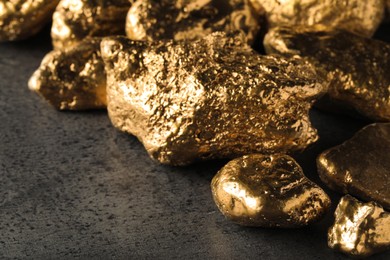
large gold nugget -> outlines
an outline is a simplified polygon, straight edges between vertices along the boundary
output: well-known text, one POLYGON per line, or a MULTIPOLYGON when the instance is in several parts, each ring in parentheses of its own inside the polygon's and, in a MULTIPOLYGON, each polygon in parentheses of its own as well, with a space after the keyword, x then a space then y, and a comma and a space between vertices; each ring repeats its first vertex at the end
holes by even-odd
POLYGON ((132 0, 61 0, 53 16, 53 23, 51 33, 54 48, 60 49, 71 46, 88 37, 99 36, 105 36, 125 34, 125 22, 127 13, 131 5, 132 0))
POLYGON ((367 257, 375 253, 381 252, 390 249, 390 214, 377 204, 373 202, 367 203, 363 203, 348 195, 342 198, 335 212, 335 222, 328 232, 328 243, 329 247, 347 254, 353 257, 367 257))
POLYGON ((215 31, 229 31, 240 30, 245 33, 249 42, 253 42, 260 29, 260 21, 259 17, 248 0, 227 0, 223 1, 215 0, 137 0, 129 11, 127 19, 126 28, 127 34, 130 39, 137 40, 147 40, 152 41, 160 39, 174 39, 176 40, 200 38, 215 31))
POLYGON ((253 154, 236 159, 230 162, 219 171, 212 181, 211 187, 214 200, 220 211, 229 219, 239 224, 247 226, 276 227, 291 228, 304 226, 321 218, 330 206, 330 200, 326 193, 318 186, 305 177, 301 168, 294 159, 286 155, 267 155, 253 154))
POLYGON ((108 109, 111 120, 116 127, 138 137, 152 157, 165 164, 180 165, 188 164, 198 159, 231 158, 255 152, 265 152, 301 150, 318 139, 316 130, 311 127, 308 112, 314 100, 326 91, 326 87, 317 81, 317 75, 311 64, 299 58, 289 60, 277 57, 259 55, 248 46, 240 35, 228 37, 223 33, 214 33, 202 39, 177 43, 171 41, 150 43, 133 41, 120 37, 102 40, 102 55, 105 62, 108 79, 107 85, 108 109))
POLYGON ((328 94, 331 100, 341 103, 353 109, 363 115, 375 121, 390 121, 390 44, 376 40, 360 37, 344 31, 330 31, 318 26, 311 28, 305 28, 301 27, 289 28, 285 27, 272 29, 266 36, 264 42, 267 53, 277 53, 289 56, 298 54, 309 59, 319 67, 324 68, 328 73, 328 78, 330 82, 328 94))
POLYGON ((390 123, 383 123, 381 124, 373 124, 366 127, 361 130, 352 138, 341 145, 330 149, 322 153, 317 160, 318 170, 321 178, 329 187, 344 193, 349 194, 367 201, 375 201, 390 211, 390 123))
POLYGON ((95 38, 90 38, 81 42, 73 48, 62 51, 58 50, 50 52, 43 60, 39 69, 34 73, 29 82, 30 89, 37 92, 58 109, 63 110, 80 110, 106 108, 106 74, 104 68, 104 64, 100 54, 100 45, 101 39, 95 38))
POLYGON ((372 36, 380 24, 383 18, 385 5, 383 0, 370 0, 368 1, 356 0, 284 0, 250 0, 254 3, 262 6, 266 13, 268 23, 270 27, 287 25, 292 27, 301 25, 305 27, 321 24, 329 28, 343 29, 356 34, 367 37, 372 36))
POLYGON ((0 41, 13 41, 25 39, 39 32, 50 20, 55 8, 60 0, 28 0, 30 1, 22 0, 0 0, 0 41))

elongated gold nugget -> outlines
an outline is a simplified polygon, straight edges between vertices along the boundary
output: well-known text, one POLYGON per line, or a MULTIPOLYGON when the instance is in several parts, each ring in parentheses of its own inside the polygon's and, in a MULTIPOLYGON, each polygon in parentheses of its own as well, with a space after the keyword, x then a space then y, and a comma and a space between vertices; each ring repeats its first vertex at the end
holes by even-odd
POLYGON ((255 4, 260 5, 265 11, 268 21, 270 27, 287 25, 292 27, 301 25, 305 27, 321 24, 328 28, 343 29, 356 34, 366 37, 371 37, 374 33, 382 21, 384 13, 384 0, 378 0, 363 1, 359 0, 309 0, 250 0, 255 4))
POLYGON ((298 54, 309 59, 320 68, 322 68, 328 72, 329 86, 328 94, 331 100, 336 101, 354 109, 364 116, 376 121, 390 121, 390 44, 376 40, 360 37, 344 31, 331 31, 318 26, 310 28, 297 27, 291 28, 286 27, 276 28, 270 31, 266 36, 264 42, 267 53, 277 53, 289 56, 298 54))
POLYGON ((229 219, 242 225, 249 226, 272 227, 292 228, 297 227, 304 226, 321 218, 328 209, 330 205, 330 200, 326 193, 318 186, 305 177, 301 168, 294 159, 286 155, 266 155, 254 154, 235 159, 222 168, 212 180, 211 187, 214 200, 220 211, 229 219))
POLYGON ((321 179, 331 188, 344 193, 348 193, 354 196, 367 201, 375 201, 390 211, 390 123, 378 123, 367 126, 354 135, 355 136, 341 145, 332 148, 322 153, 317 160, 318 169, 321 179))
POLYGON ((377 204, 373 202, 365 203, 360 202, 351 196, 348 195, 342 198, 335 212, 335 222, 328 232, 328 245, 332 248, 354 257, 367 257, 375 253, 381 252, 390 249, 390 213, 385 211, 377 204))
POLYGON ((71 46, 88 37, 100 36, 121 35, 125 34, 125 26, 126 16, 131 4, 132 0, 61 0, 53 16, 53 23, 51 33, 54 49, 60 49, 71 46))
POLYGON ((0 41, 13 41, 25 39, 39 32, 50 20, 55 8, 59 1, 59 0, 9 0, 0 0, 0 41))
POLYGON ((73 48, 66 50, 55 50, 46 55, 42 62, 39 69, 34 73, 29 82, 29 89, 37 92, 42 96, 56 108, 62 110, 80 110, 106 108, 106 74, 104 68, 104 64, 100 54, 100 45, 101 39, 97 38, 90 38, 81 42, 73 48))
POLYGON ((127 34, 130 39, 137 40, 147 40, 152 41, 160 39, 173 39, 178 40, 199 38, 216 31, 223 31, 240 30, 245 33, 249 42, 253 42, 260 28, 260 20, 258 15, 249 0, 227 0, 223 1, 217 0, 137 0, 129 11, 127 19, 126 28, 127 34))
POLYGON ((301 150, 318 139, 316 130, 311 127, 308 112, 313 102, 326 91, 326 87, 317 78, 315 70, 311 64, 299 58, 289 59, 259 55, 246 44, 246 40, 240 35, 227 36, 223 33, 214 33, 196 41, 185 41, 177 43, 169 41, 151 43, 132 41, 123 37, 109 38, 102 41, 102 55, 106 64, 107 80, 108 111, 112 122, 117 128, 137 136, 151 156, 164 164, 181 165, 189 164, 198 159, 229 158, 255 152, 268 152, 301 150))

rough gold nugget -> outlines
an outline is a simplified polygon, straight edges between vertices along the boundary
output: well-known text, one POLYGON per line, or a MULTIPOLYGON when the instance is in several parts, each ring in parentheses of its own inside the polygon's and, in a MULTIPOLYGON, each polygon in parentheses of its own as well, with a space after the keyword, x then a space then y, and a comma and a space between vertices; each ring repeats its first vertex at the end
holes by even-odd
POLYGON ((81 42, 73 48, 62 51, 58 50, 50 52, 44 59, 39 69, 34 73, 29 82, 30 89, 37 92, 58 109, 63 110, 81 110, 101 108, 106 108, 106 74, 104 68, 104 64, 100 54, 100 45, 101 39, 95 38, 90 38, 81 42))
POLYGON ((377 204, 372 202, 368 203, 363 203, 348 195, 342 198, 335 212, 335 222, 328 232, 328 243, 329 247, 347 254, 353 257, 367 257, 375 253, 381 252, 390 249, 390 214, 377 204))
POLYGON ((348 193, 354 196, 367 201, 375 201, 390 211, 390 123, 383 124, 373 124, 366 127, 360 131, 352 138, 341 145, 330 149, 322 153, 317 160, 318 170, 321 178, 329 187, 344 193, 348 193))
POLYGON ((137 0, 128 13, 126 28, 127 34, 130 39, 137 40, 147 40, 151 41, 161 39, 175 39, 175 40, 199 38, 216 31, 229 31, 240 30, 245 33, 249 42, 253 42, 260 29, 260 20, 258 15, 249 0, 226 0, 222 1, 218 0, 137 0))
POLYGON ((286 155, 267 155, 253 154, 236 159, 230 162, 219 171, 212 181, 211 186, 214 200, 221 212, 228 218, 242 225, 251 226, 292 228, 306 225, 320 219, 329 208, 330 204, 330 200, 326 193, 318 186, 305 177, 301 168, 294 159, 286 155))
POLYGON ((125 25, 126 15, 131 5, 132 0, 61 0, 53 16, 53 23, 51 33, 54 48, 59 49, 71 46, 79 42, 87 37, 116 35, 121 34, 125 34, 125 25))
POLYGON ((336 30, 332 31, 326 29, 322 27, 317 26, 310 28, 298 27, 290 28, 286 27, 276 28, 270 31, 266 36, 264 42, 267 53, 277 53, 289 56, 298 54, 309 59, 320 68, 325 69, 328 73, 328 78, 330 82, 328 94, 331 99, 351 107, 363 115, 375 121, 390 121, 390 44, 372 39, 363 38, 348 32, 336 30))
POLYGON ((326 91, 326 87, 319 82, 315 70, 311 64, 299 58, 287 59, 271 56, 261 56, 251 49, 241 35, 227 36, 223 33, 214 33, 199 40, 176 43, 172 41, 156 42, 152 43, 132 41, 123 37, 107 38, 102 41, 102 55, 105 62, 108 79, 107 87, 108 109, 111 120, 116 127, 138 137, 152 157, 165 164, 182 165, 188 164, 198 159, 231 158, 255 152, 268 152, 301 150, 318 139, 316 130, 311 127, 308 112, 313 102, 326 91))
POLYGON ((0 0, 0 41, 12 41, 25 39, 39 32, 46 23, 50 21, 51 17, 56 6, 60 0, 0 0))
POLYGON ((250 0, 254 3, 262 6, 266 13, 269 25, 271 27, 286 25, 293 27, 298 25, 309 26, 320 24, 329 27, 342 29, 367 37, 372 36, 383 19, 385 5, 383 0, 371 0, 367 1, 357 0, 273 0, 250 0))

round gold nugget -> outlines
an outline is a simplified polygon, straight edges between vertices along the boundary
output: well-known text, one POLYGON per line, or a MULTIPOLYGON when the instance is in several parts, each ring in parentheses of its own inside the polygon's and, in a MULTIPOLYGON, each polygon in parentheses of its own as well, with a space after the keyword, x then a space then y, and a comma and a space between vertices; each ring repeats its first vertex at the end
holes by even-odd
POLYGON ((276 227, 291 228, 304 226, 321 218, 328 209, 331 203, 327 194, 318 186, 307 178, 303 173, 301 168, 294 159, 286 155, 269 155, 253 154, 236 159, 230 162, 218 172, 212 181, 211 187, 214 200, 221 212, 229 219, 239 224, 247 226, 276 227))

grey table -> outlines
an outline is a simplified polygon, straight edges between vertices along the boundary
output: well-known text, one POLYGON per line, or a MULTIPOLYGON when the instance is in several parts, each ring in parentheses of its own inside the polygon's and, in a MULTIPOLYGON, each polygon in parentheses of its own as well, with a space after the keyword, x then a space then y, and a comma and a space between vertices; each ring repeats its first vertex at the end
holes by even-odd
MULTIPOLYGON (((312 226, 295 230, 248 228, 242 227, 225 220, 213 203, 209 186, 212 176, 227 162, 223 161, 205 162, 183 168, 162 166, 152 161, 136 138, 122 133, 112 127, 105 111, 85 112, 58 112, 27 88, 27 80, 51 47, 47 29, 34 38, 24 42, 0 44, 0 258, 47 259, 90 258, 158 258, 257 259, 345 259, 343 255, 334 252, 327 247, 326 233, 333 220, 332 211, 322 221, 312 226)), ((350 137, 368 122, 329 114, 313 110, 311 117, 322 139, 303 153, 295 156, 309 178, 323 186, 316 173, 315 158, 323 150, 338 144, 350 137)), ((323 187, 332 196, 333 211, 341 196, 323 187)), ((388 252, 377 255, 374 259, 390 259, 388 252)), ((384 38, 390 36, 389 30, 385 28, 380 35, 384 38)))

